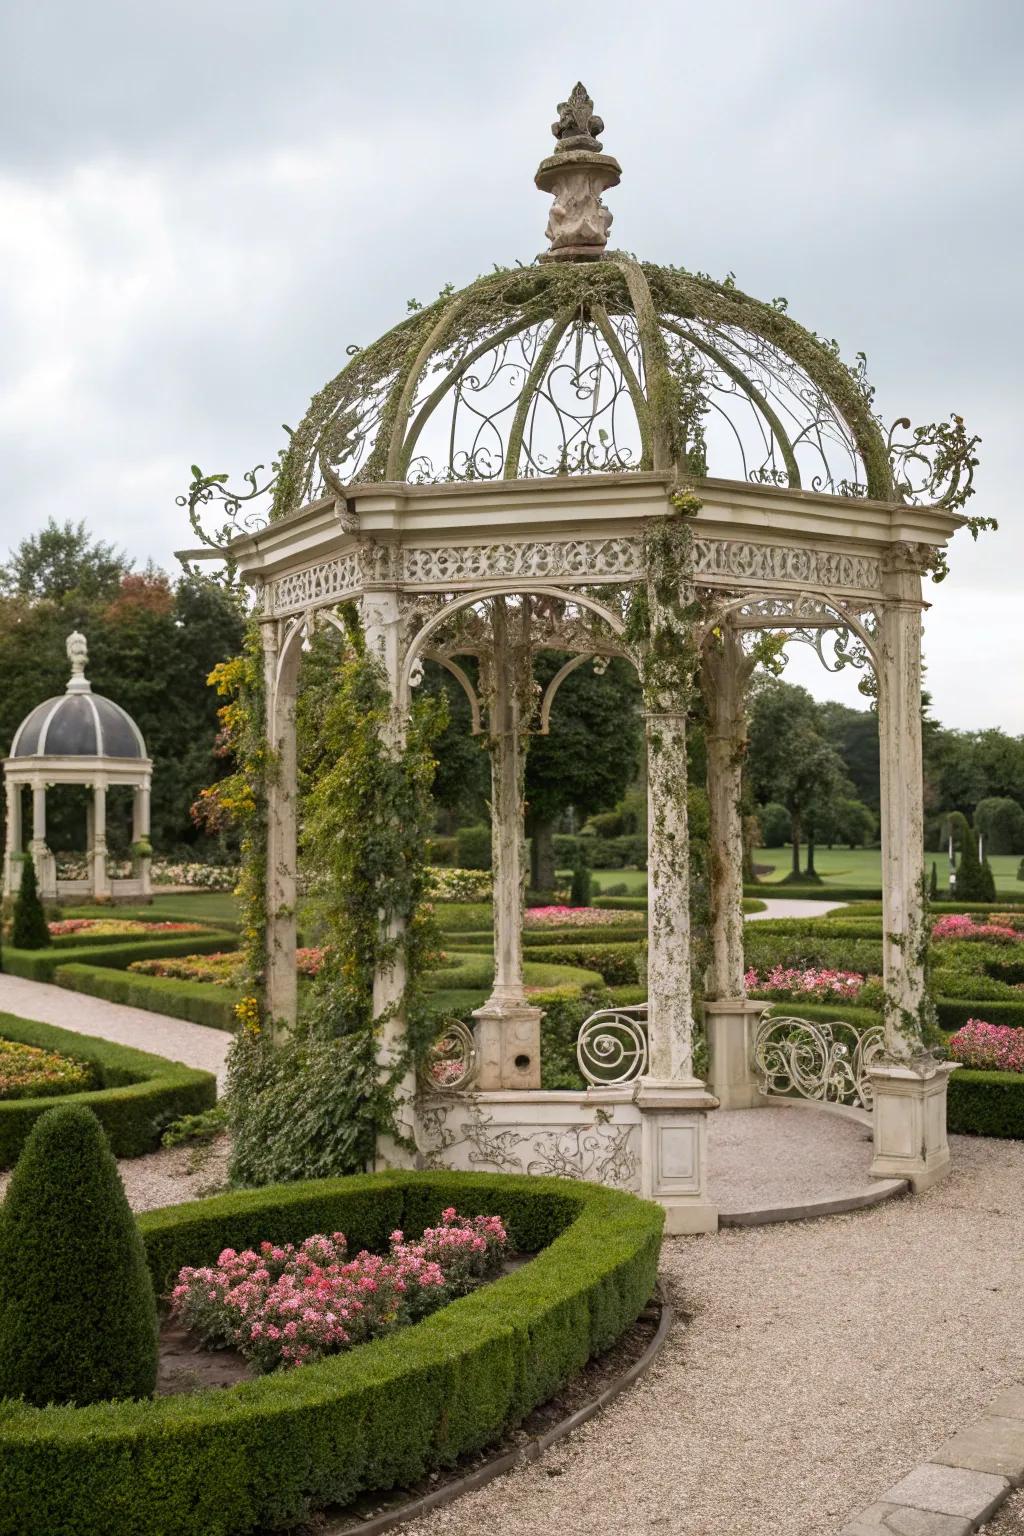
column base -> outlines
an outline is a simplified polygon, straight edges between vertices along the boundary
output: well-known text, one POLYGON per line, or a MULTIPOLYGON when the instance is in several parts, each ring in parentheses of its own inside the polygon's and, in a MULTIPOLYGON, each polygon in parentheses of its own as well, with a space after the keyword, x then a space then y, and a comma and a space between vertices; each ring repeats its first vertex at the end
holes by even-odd
POLYGON ((703 1006, 705 1030, 709 1056, 708 1086, 724 1110, 748 1109, 767 1105, 767 1099, 759 1090, 753 1067, 753 1049, 757 1026, 770 1004, 742 998, 705 1001, 703 1006))
POLYGON ((871 1176, 882 1178, 907 1178, 915 1193, 923 1191, 944 1177, 951 1165, 946 1129, 947 1080, 958 1064, 925 1056, 909 1062, 880 1062, 868 1068, 873 1090, 874 1157, 869 1170, 871 1176))
POLYGON ((641 1195, 662 1205, 666 1213, 665 1230, 668 1235, 693 1235, 718 1231, 718 1208, 707 1196, 707 1112, 718 1107, 718 1101, 698 1079, 664 1081, 643 1077, 638 1086, 634 1099, 641 1112, 641 1195))
POLYGON ((520 999, 493 996, 479 1009, 473 1011, 475 1037, 480 1064, 476 1085, 481 1091, 510 1090, 539 1090, 541 1085, 540 1034, 541 1010, 520 999))

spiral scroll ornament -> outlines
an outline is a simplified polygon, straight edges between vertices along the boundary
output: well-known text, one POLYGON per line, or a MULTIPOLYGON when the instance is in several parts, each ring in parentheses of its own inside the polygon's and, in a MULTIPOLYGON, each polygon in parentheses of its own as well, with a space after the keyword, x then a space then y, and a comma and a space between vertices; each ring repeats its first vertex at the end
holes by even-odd
POLYGON ((580 1071, 590 1085, 602 1087, 619 1085, 632 1081, 647 1071, 648 1047, 646 1030, 647 1004, 598 1011, 591 1015, 581 1027, 577 1041, 577 1059, 580 1071))
POLYGON ((475 1080, 479 1069, 479 1060, 473 1031, 462 1021, 452 1019, 447 1022, 442 1034, 433 1046, 420 1071, 421 1086, 430 1092, 448 1094, 468 1090, 475 1080))
POLYGON ((754 1067, 760 1092, 767 1096, 794 1096, 817 1101, 872 1109, 872 1089, 869 1074, 870 1065, 884 1052, 884 1032, 880 1025, 861 1031, 842 1021, 822 1023, 787 1016, 766 1018, 759 1027, 754 1044, 754 1067))

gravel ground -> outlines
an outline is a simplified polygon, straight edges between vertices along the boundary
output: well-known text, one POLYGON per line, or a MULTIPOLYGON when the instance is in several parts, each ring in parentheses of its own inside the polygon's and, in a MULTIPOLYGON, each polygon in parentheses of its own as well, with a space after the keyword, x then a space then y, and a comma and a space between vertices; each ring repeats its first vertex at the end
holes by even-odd
POLYGON ((758 900, 765 900, 766 910, 746 914, 745 922, 780 918, 822 916, 847 904, 845 901, 835 901, 807 899, 790 899, 759 896, 758 900))
POLYGON ((154 1053, 190 1066, 214 1072, 222 1084, 230 1036, 225 1032, 136 1008, 111 1003, 55 986, 0 973, 0 1011, 69 1029, 154 1053))
POLYGON ((980 1528, 985 1536, 1024 1536, 1024 1487, 1012 1493, 1007 1501, 990 1522, 980 1528))
MULTIPOLYGON (((958 1426, 976 1419, 1001 1386, 1024 1379, 1024 1292, 1019 1281, 1024 1239, 1024 1143, 952 1138, 955 1169, 945 1182, 921 1196, 814 1222, 724 1231, 713 1237, 671 1240, 665 1244, 662 1271, 666 1288, 690 1322, 679 1323, 652 1373, 614 1406, 535 1464, 405 1528, 409 1536, 472 1536, 498 1529, 506 1536, 640 1536, 834 1536, 848 1519, 921 1461, 958 1426)), ((1019 1523, 990 1529, 1001 1536, 1024 1532, 1019 1523)))
POLYGON ((789 1207, 821 1200, 853 1196, 878 1188, 867 1172, 872 1158, 872 1128, 830 1111, 803 1106, 768 1106, 755 1109, 713 1113, 708 1120, 709 1195, 724 1213, 761 1207, 789 1207))
MULTIPOLYGON (((161 1150, 136 1158, 118 1160, 118 1168, 131 1208, 137 1212, 197 1199, 225 1186, 228 1151, 227 1137, 223 1137, 211 1146, 187 1146, 161 1150)), ((12 1172, 0 1172, 0 1200, 4 1194, 12 1172)))

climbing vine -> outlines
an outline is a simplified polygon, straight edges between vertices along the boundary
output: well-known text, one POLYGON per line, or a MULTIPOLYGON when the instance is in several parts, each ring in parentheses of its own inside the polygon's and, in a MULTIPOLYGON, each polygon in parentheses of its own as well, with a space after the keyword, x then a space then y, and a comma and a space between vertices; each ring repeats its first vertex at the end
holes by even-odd
MULTIPOLYGON (((401 1141, 400 1084, 423 1057, 435 1034, 422 979, 436 949, 436 934, 427 904, 426 839, 430 824, 433 744, 444 723, 444 700, 428 696, 416 704, 402 744, 390 744, 395 731, 391 700, 380 663, 367 653, 356 611, 344 609, 345 639, 331 654, 329 628, 314 643, 309 682, 300 695, 298 722, 303 786, 300 861, 307 895, 302 924, 314 927, 324 956, 313 987, 302 998, 295 1028, 274 1038, 258 994, 248 995, 240 1006, 240 1024, 229 1062, 229 1121, 233 1134, 232 1177, 247 1184, 359 1171, 370 1163, 381 1135, 401 1141), (378 1057, 382 1032, 399 1012, 404 1022, 399 1053, 383 1067, 378 1057), (391 1003, 378 1007, 374 995, 374 977, 390 970, 397 980, 391 1003)), ((252 904, 252 959, 260 958, 256 900, 252 904)), ((266 863, 257 858, 246 876, 263 881, 266 863)))

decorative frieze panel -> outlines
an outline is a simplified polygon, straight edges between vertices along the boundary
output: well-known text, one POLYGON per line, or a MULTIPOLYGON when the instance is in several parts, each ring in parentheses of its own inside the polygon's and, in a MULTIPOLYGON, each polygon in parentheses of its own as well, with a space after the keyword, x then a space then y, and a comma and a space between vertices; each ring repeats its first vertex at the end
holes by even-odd
POLYGON ((419 1102, 417 1142, 426 1167, 550 1175, 584 1180, 639 1193, 641 1181, 640 1156, 640 1115, 632 1103, 589 1105, 581 1094, 577 1104, 559 1102, 556 1095, 523 1095, 511 1103, 469 1093, 457 1093, 449 1097, 425 1095, 419 1102))
POLYGON ((816 586, 831 589, 880 590, 880 561, 874 556, 777 544, 727 540, 708 540, 697 537, 694 542, 695 573, 698 578, 721 578, 732 580, 816 586))
POLYGON ((356 550, 346 554, 276 579, 268 584, 264 593, 265 612, 279 614, 340 601, 357 594, 362 584, 361 564, 356 550))
MULTIPOLYGON (((514 541, 464 545, 404 546, 368 542, 331 559, 270 581, 264 593, 265 612, 279 614, 335 603, 356 595, 366 583, 397 583, 407 587, 443 591, 476 584, 557 582, 564 585, 629 584, 643 576, 643 549, 639 536, 514 541)), ((695 537, 693 546, 696 579, 713 586, 735 583, 810 586, 836 591, 875 592, 881 590, 880 562, 877 556, 759 542, 695 537)))
POLYGON ((402 579, 409 584, 433 585, 523 578, 537 580, 574 580, 584 582, 636 579, 642 572, 642 550, 639 538, 611 537, 602 539, 552 540, 438 547, 406 547, 402 553, 402 579))

